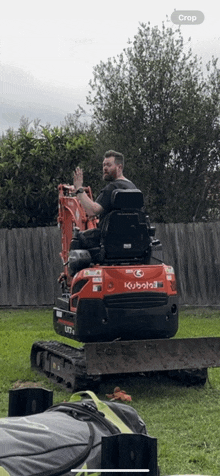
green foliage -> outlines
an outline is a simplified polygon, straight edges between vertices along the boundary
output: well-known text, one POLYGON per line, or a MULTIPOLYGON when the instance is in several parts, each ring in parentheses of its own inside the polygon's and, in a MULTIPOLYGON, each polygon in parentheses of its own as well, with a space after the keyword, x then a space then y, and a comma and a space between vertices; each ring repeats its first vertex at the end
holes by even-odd
POLYGON ((158 27, 141 24, 133 42, 116 58, 109 59, 106 63, 102 62, 94 68, 93 79, 90 83, 88 102, 94 109, 94 120, 99 132, 100 145, 105 144, 107 148, 113 148, 123 151, 127 159, 127 170, 129 175, 144 192, 148 209, 153 221, 175 222, 182 221, 187 222, 209 217, 219 180, 219 158, 220 132, 219 119, 220 71, 217 67, 217 60, 213 59, 207 66, 207 78, 203 75, 201 63, 184 44, 180 32, 163 26, 161 32, 158 27))
POLYGON ((64 127, 43 127, 38 124, 29 130, 28 124, 23 121, 17 132, 10 130, 2 138, 0 142, 0 227, 9 227, 44 226, 56 223, 58 193, 57 188, 60 183, 72 183, 73 169, 80 163, 87 163, 93 153, 94 139, 91 133, 85 131, 74 123, 66 123, 64 127))

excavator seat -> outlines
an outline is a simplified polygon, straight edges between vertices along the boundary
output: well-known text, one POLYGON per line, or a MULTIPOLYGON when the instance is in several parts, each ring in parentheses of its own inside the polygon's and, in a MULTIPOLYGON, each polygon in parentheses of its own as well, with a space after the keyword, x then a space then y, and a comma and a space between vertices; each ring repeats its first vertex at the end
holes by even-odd
POLYGON ((118 262, 122 261, 141 258, 145 256, 148 250, 150 242, 149 229, 149 224, 146 219, 146 216, 143 210, 144 204, 143 195, 140 190, 132 189, 120 190, 122 189, 117 189, 112 192, 112 206, 113 210, 105 217, 101 226, 101 247, 104 248, 104 261, 114 260, 118 262))
POLYGON ((137 189, 117 189, 112 192, 112 211, 106 215, 101 224, 100 228, 88 230, 84 232, 77 231, 71 245, 69 256, 69 273, 72 276, 81 269, 88 267, 92 264, 116 264, 125 263, 129 264, 136 263, 146 263, 147 258, 150 253, 150 248, 152 240, 151 238, 154 234, 154 228, 150 227, 148 218, 143 210, 144 204, 143 195, 141 191, 137 189))

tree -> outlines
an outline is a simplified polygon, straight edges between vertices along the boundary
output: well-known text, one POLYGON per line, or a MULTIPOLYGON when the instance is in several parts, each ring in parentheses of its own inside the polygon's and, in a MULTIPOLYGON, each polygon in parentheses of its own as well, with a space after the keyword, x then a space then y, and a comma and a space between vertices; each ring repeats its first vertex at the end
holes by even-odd
POLYGON ((9 129, 0 141, 0 227, 10 227, 43 226, 56 224, 57 212, 58 192, 57 188, 60 183, 72 183, 72 177, 73 171, 78 164, 89 163, 90 158, 93 154, 94 140, 92 133, 86 134, 85 130, 79 127, 74 129, 74 125, 66 123, 64 127, 43 127, 37 122, 34 128, 29 128, 28 121, 23 120, 17 132, 9 129))
POLYGON ((99 134, 99 145, 105 144, 105 148, 114 148, 124 152, 129 176, 144 192, 147 207, 152 219, 156 221, 173 222, 198 220, 209 216, 210 198, 218 185, 219 156, 220 136, 219 113, 220 71, 214 58, 207 66, 207 77, 203 74, 201 61, 194 57, 189 45, 184 45, 180 31, 174 31, 163 24, 162 29, 141 23, 133 42, 116 58, 109 59, 106 63, 102 62, 94 68, 87 101, 93 108, 93 119, 99 134))
POLYGON ((80 164, 83 169, 84 173, 84 185, 90 185, 95 199, 97 197, 103 184, 102 179, 102 162, 105 149, 103 149, 102 144, 99 147, 99 135, 97 135, 97 131, 93 122, 89 123, 84 120, 82 116, 84 116, 85 112, 83 108, 79 106, 79 109, 73 114, 68 114, 65 120, 64 127, 66 132, 70 135, 75 135, 80 133, 85 135, 88 141, 90 141, 93 145, 91 150, 89 156, 81 157, 80 164))

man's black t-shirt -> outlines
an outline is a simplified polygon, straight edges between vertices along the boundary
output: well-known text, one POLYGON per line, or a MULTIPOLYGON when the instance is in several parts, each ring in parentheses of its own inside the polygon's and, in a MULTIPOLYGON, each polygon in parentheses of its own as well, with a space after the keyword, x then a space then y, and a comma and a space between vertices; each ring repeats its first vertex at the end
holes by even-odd
POLYGON ((137 189, 137 187, 131 181, 123 179, 117 179, 107 184, 101 191, 99 196, 97 197, 96 202, 100 204, 103 208, 104 210, 102 214, 100 216, 100 221, 103 220, 104 216, 112 210, 111 199, 112 191, 116 189, 137 189))

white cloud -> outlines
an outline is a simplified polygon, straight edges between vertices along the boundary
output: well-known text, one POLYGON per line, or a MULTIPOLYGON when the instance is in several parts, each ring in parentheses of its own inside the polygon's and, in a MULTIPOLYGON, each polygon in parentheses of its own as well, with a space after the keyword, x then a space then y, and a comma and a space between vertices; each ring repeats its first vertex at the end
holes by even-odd
MULTIPOLYGON (((85 106, 85 98, 88 91, 88 84, 93 74, 93 67, 101 61, 106 61, 108 57, 117 56, 127 46, 128 38, 132 40, 137 31, 139 22, 146 23, 150 21, 152 25, 161 26, 162 21, 166 21, 166 16, 170 19, 172 12, 176 9, 192 10, 192 2, 188 0, 181 0, 161 2, 150 2, 146 0, 137 0, 133 2, 122 0, 113 0, 109 3, 98 0, 58 0, 39 0, 33 3, 22 0, 15 2, 9 1, 1 7, 0 26, 1 62, 4 67, 2 76, 3 82, 3 102, 12 101, 29 105, 39 103, 49 108, 58 107, 65 112, 73 112, 73 105, 79 103, 85 106)), ((193 50, 207 62, 213 55, 218 57, 220 52, 219 17, 219 4, 215 2, 206 2, 202 0, 194 0, 193 9, 203 11, 206 20, 200 25, 181 26, 181 31, 185 39, 191 36, 193 50)), ((170 21, 169 26, 175 26, 170 21)), ((33 105, 33 114, 35 110, 33 105)))

